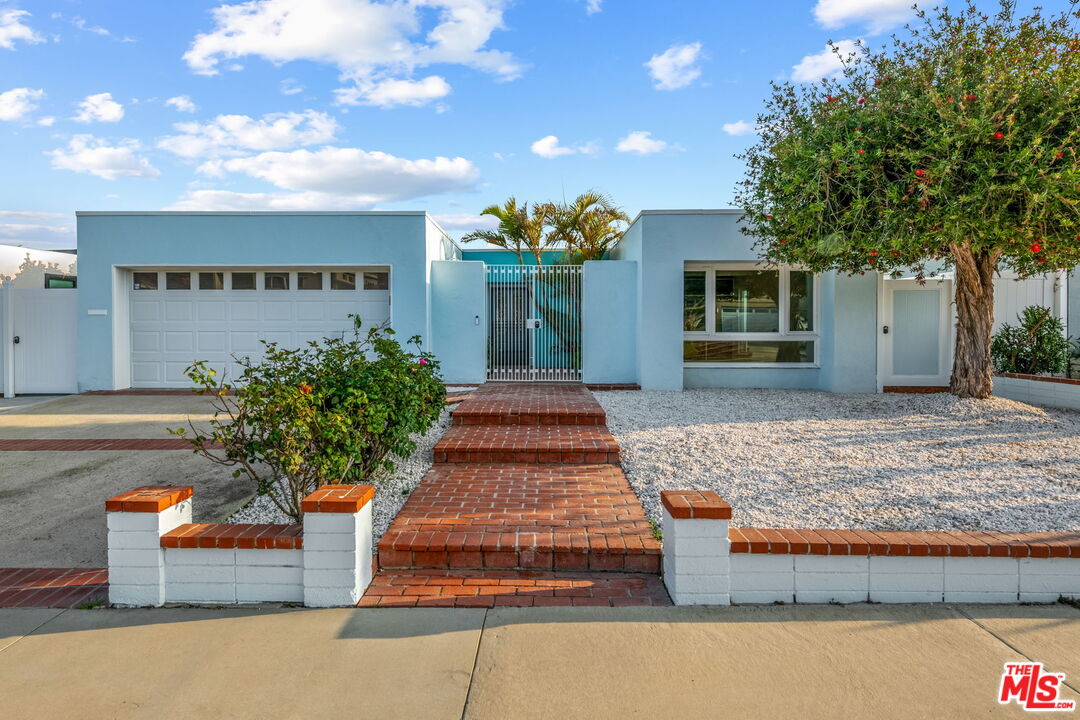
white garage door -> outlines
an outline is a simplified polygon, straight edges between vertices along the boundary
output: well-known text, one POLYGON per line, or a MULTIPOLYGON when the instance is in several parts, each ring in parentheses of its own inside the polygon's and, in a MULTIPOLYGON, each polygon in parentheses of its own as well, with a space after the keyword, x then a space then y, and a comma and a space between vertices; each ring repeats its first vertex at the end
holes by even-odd
POLYGON ((288 270, 284 269, 134 270, 131 274, 130 305, 132 384, 133 388, 188 387, 192 383, 183 373, 195 360, 202 360, 231 381, 240 373, 234 357, 258 358, 263 350, 261 339, 291 348, 351 331, 350 313, 360 315, 366 328, 390 321, 390 289, 389 268, 381 267, 346 268, 288 270))

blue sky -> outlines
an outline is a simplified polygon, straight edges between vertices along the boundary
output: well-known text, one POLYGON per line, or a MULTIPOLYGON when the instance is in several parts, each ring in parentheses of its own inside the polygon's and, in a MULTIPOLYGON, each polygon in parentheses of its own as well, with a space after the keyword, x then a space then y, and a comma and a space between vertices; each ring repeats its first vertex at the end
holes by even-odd
POLYGON ((455 234, 476 225, 479 210, 512 194, 523 200, 559 199, 592 187, 608 192, 631 213, 652 208, 728 207, 743 168, 733 156, 753 140, 753 121, 772 79, 811 81, 835 69, 824 52, 826 40, 879 42, 911 16, 908 0, 700 0, 285 0, 149 2, 145 0, 0 0, 0 242, 42 248, 75 247, 74 210, 239 210, 426 209, 455 234))

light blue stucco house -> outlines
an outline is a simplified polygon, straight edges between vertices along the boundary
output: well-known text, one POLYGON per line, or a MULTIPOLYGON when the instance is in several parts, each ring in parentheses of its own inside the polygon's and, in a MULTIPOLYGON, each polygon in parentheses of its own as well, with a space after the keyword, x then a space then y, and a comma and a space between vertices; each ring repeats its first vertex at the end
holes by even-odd
MULTIPOLYGON (((69 305, 74 333, 70 377, 56 379, 57 392, 188 386, 184 370, 197 358, 229 376, 237 371, 236 358, 258 356, 262 339, 293 346, 348 331, 350 314, 359 314, 366 324, 390 324, 402 339, 415 335, 440 358, 447 382, 472 384, 490 380, 547 380, 639 385, 645 389, 676 390, 695 387, 759 387, 874 392, 890 386, 939 386, 948 383, 953 337, 950 276, 920 286, 911 278, 887 279, 872 273, 851 277, 829 273, 813 275, 798 268, 762 269, 734 210, 661 210, 640 212, 609 259, 572 267, 545 264, 520 266, 513 254, 491 249, 460 248, 425 212, 78 212, 78 287, 69 305)), ((1047 305, 1064 318, 1070 309, 1065 276, 1019 282, 999 279, 997 316, 1009 321, 1027 304, 1047 305)))

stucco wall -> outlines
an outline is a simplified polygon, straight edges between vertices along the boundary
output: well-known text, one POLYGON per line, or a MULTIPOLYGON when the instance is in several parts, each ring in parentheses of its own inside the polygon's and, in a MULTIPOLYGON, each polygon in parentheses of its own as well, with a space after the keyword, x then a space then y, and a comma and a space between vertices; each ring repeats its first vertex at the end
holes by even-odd
POLYGON ((638 316, 639 382, 644 389, 676 390, 685 387, 765 387, 819 389, 850 392, 872 392, 876 390, 877 363, 876 345, 877 277, 872 275, 849 278, 830 273, 820 276, 818 364, 815 368, 785 368, 685 367, 682 360, 683 273, 686 262, 757 262, 752 238, 740 232, 738 211, 689 210, 685 211, 644 211, 634 222, 614 257, 639 262, 638 316))
POLYGON ((440 363, 444 379, 446 383, 478 384, 484 382, 486 372, 487 322, 485 263, 479 262, 436 261, 431 264, 433 349, 440 363))
POLYGON ((877 345, 878 321, 877 295, 878 275, 871 274, 849 277, 834 272, 821 275, 819 283, 822 307, 822 322, 820 346, 820 389, 837 392, 877 392, 877 345))
POLYGON ((582 363, 584 383, 637 383, 637 282, 638 264, 633 261, 590 261, 583 264, 583 288, 582 321, 583 354, 582 363))
POLYGON ((79 213, 77 217, 79 257, 79 390, 113 389, 123 382, 126 340, 126 287, 120 287, 127 275, 113 272, 115 267, 146 266, 272 266, 387 265, 391 267, 392 324, 401 339, 420 334, 430 344, 427 307, 428 287, 426 254, 429 236, 424 213, 389 212, 377 213, 79 213), (87 315, 90 309, 105 309, 109 315, 87 315))

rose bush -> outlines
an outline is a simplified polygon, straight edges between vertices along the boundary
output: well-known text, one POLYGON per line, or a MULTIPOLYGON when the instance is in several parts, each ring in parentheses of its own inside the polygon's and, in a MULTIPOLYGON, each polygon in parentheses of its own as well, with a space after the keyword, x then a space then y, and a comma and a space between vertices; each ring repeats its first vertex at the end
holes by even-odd
POLYGON ((359 318, 354 318, 355 327, 351 338, 331 338, 296 349, 286 349, 266 341, 262 360, 239 359, 242 370, 235 382, 226 382, 203 362, 196 362, 186 372, 200 394, 211 397, 215 412, 207 431, 195 427, 170 429, 173 434, 190 440, 195 452, 220 465, 234 468, 233 478, 247 476, 283 512, 298 521, 302 518, 301 500, 321 484, 374 482, 394 468, 394 457, 408 457, 416 448, 410 435, 426 433, 437 420, 445 404, 446 395, 435 356, 422 351, 418 335, 409 340, 415 351, 406 350, 394 337, 394 330, 378 327, 362 332, 359 318))

